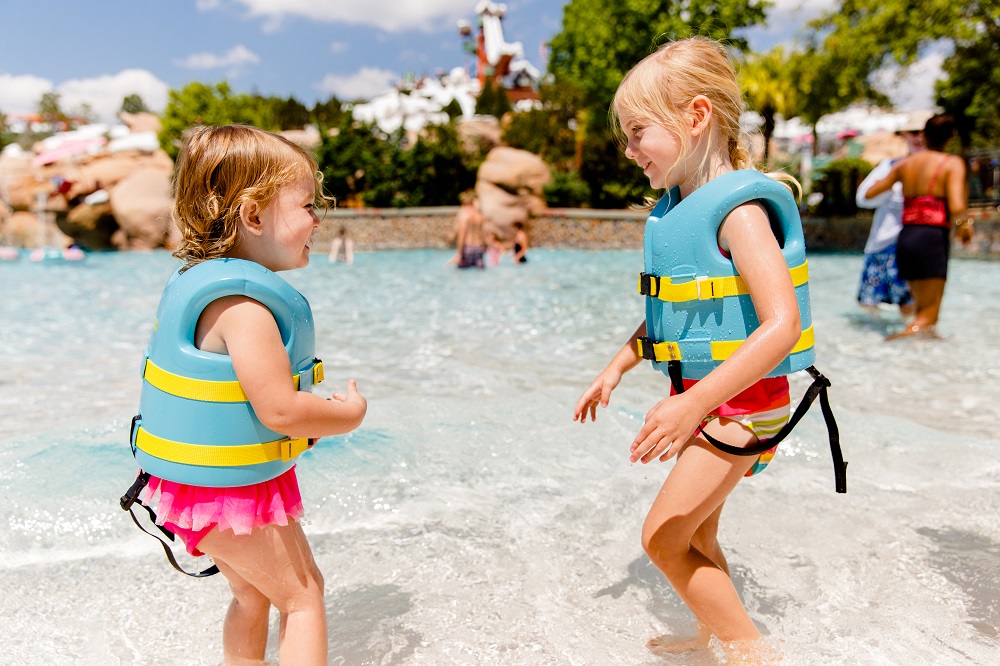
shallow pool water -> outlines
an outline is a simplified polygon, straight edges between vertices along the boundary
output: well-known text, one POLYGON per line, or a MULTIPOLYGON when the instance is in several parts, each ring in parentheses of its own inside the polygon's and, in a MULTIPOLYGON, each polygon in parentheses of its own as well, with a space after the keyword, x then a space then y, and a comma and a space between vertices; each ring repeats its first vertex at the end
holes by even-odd
MULTIPOLYGON (((359 252, 353 266, 327 263, 325 256, 286 276, 312 303, 327 380, 316 392, 328 395, 354 377, 369 401, 368 418, 354 434, 323 440, 297 467, 307 510, 305 527, 326 578, 332 664, 717 664, 722 653, 670 658, 647 653, 646 638, 692 629, 692 617, 644 555, 638 539, 643 517, 671 464, 629 465, 627 448, 647 409, 667 390, 665 378, 644 365, 629 374, 595 424, 572 423, 574 401, 639 323, 644 305, 634 289, 641 253, 536 250, 529 264, 462 273, 444 266, 448 251, 359 252)), ((832 396, 848 466, 849 494, 836 495, 823 420, 814 407, 763 474, 741 483, 725 506, 720 538, 750 614, 791 664, 991 664, 1000 652, 1000 380, 1000 263, 953 260, 939 328, 944 340, 881 341, 900 321, 890 310, 875 318, 853 302, 861 255, 815 255, 809 260, 819 368, 833 381, 832 396)), ((161 253, 90 255, 84 263, 0 263, 0 490, 1 662, 15 664, 212 664, 221 662, 221 622, 229 598, 224 579, 191 580, 172 571, 155 542, 137 530, 116 502, 135 474, 126 434, 140 391, 139 367, 160 292, 176 260, 161 253)), ((802 372, 792 379, 794 401, 809 383, 802 372)))

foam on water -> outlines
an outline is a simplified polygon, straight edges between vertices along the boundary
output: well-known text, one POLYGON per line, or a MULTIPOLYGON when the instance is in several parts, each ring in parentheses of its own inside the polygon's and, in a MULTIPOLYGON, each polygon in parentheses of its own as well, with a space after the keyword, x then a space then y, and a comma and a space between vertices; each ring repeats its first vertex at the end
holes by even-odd
MULTIPOLYGON (((444 251, 361 253, 350 268, 318 257, 310 268, 286 275, 313 304, 328 395, 354 376, 369 400, 369 415, 360 431, 325 441, 304 456, 298 472, 307 506, 306 529, 326 579, 331 662, 353 664, 718 664, 718 653, 673 658, 652 656, 643 646, 650 636, 691 630, 692 617, 640 549, 642 518, 671 465, 630 466, 626 450, 645 413, 666 389, 665 378, 642 366, 628 375, 595 425, 571 422, 575 399, 639 323, 643 305, 634 287, 642 256, 635 252, 532 251, 531 263, 470 273, 446 269, 444 251)), ((791 664, 992 664, 1000 646, 1000 435, 1000 365, 994 358, 1000 332, 1000 264, 953 260, 940 329, 946 340, 880 342, 899 322, 890 311, 879 320, 858 311, 854 298, 860 255, 816 255, 809 259, 819 367, 833 380, 832 397, 848 462, 849 494, 835 495, 826 434, 818 409, 805 418, 766 472, 741 484, 726 504, 720 538, 750 614, 791 664)), ((223 579, 190 580, 172 571, 154 541, 140 533, 116 504, 135 472, 125 439, 139 396, 139 364, 162 285, 175 264, 166 253, 93 255, 82 264, 0 263, 0 410, 4 431, 0 452, 0 573, 5 584, 0 599, 0 662, 15 664, 205 664, 221 660, 221 621, 230 597, 223 579)), ((805 375, 792 378, 794 397, 808 385, 805 375)))

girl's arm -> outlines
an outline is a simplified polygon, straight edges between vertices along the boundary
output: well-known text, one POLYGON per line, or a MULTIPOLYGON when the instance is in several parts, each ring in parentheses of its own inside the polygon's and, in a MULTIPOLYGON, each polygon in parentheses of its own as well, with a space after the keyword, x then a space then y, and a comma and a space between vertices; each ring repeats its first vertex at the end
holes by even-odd
POLYGON ((901 180, 900 168, 904 161, 895 163, 888 175, 869 186, 865 194, 865 198, 869 200, 876 198, 879 195, 890 190, 894 183, 901 180))
POLYGON ((792 349, 801 335, 801 319, 792 281, 784 258, 771 230, 766 212, 758 204, 746 204, 736 209, 726 218, 719 235, 720 246, 731 254, 738 272, 747 285, 760 325, 732 355, 690 389, 679 395, 671 396, 657 403, 647 414, 645 424, 632 443, 632 461, 641 460, 646 463, 659 455, 663 461, 675 454, 694 434, 697 427, 709 412, 766 376, 792 349))
POLYGON ((643 360, 638 354, 636 339, 646 335, 646 324, 644 320, 627 342, 613 358, 606 368, 598 376, 578 400, 574 413, 574 421, 586 422, 588 411, 592 421, 596 420, 596 408, 599 404, 603 408, 607 407, 612 392, 618 385, 624 373, 637 366, 643 360))
POLYGON ((360 425, 366 413, 367 401, 357 390, 355 380, 350 380, 345 394, 334 393, 332 399, 326 399, 308 392, 295 390, 291 367, 277 324, 271 312, 259 302, 243 296, 231 296, 212 302, 199 320, 199 330, 205 330, 199 348, 231 356, 238 380, 259 419, 266 427, 290 437, 316 438, 350 432, 360 425))

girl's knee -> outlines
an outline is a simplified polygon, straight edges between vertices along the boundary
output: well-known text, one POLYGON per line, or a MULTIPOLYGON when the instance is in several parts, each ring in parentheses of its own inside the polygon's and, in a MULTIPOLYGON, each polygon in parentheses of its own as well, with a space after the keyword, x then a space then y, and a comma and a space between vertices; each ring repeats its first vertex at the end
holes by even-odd
POLYGON ((690 535, 671 526, 671 520, 657 525, 645 524, 642 531, 642 548, 654 562, 658 563, 662 560, 671 558, 675 555, 688 551, 691 545, 690 535))
POLYGON ((263 613, 269 613, 271 602, 269 598, 248 582, 234 583, 230 580, 230 586, 234 599, 238 604, 249 612, 258 614, 263 613))
POLYGON ((295 612, 310 609, 325 609, 325 579, 317 567, 309 567, 306 577, 298 582, 294 589, 289 588, 277 598, 270 600, 282 613, 295 612))

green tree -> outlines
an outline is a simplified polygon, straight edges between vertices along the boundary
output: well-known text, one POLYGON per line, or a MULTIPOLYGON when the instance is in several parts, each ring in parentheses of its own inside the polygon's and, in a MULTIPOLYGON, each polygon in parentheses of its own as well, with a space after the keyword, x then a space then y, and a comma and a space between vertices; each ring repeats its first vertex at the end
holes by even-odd
POLYGON ((462 117, 464 113, 461 106, 457 100, 453 98, 449 103, 442 108, 443 112, 447 113, 451 120, 462 117))
POLYGON ((425 127, 412 146, 407 146, 404 131, 398 130, 387 137, 376 125, 356 122, 348 111, 336 131, 324 134, 317 158, 326 190, 343 205, 364 205, 376 207, 400 207, 450 205, 456 202, 460 192, 475 185, 477 157, 463 154, 455 125, 449 123, 425 127))
POLYGON ((506 93, 502 87, 498 85, 489 77, 487 77, 476 101, 475 112, 481 115, 491 115, 499 119, 512 110, 512 107, 506 93))
POLYGON ((363 195, 376 186, 384 186, 384 173, 398 152, 375 125, 355 122, 351 113, 346 112, 334 132, 323 132, 321 145, 317 150, 317 160, 324 177, 324 186, 327 192, 335 197, 340 205, 368 203, 363 195))
POLYGON ((0 108, 0 151, 2 151, 4 147, 14 142, 15 138, 9 128, 6 121, 6 115, 0 108))
POLYGON ((333 128, 338 127, 344 115, 343 106, 342 102, 335 96, 331 96, 328 100, 316 103, 310 112, 310 117, 312 122, 322 129, 333 128))
POLYGON ((37 105, 37 110, 42 122, 52 125, 66 125, 67 118, 60 105, 60 95, 55 92, 46 92, 41 97, 37 105))
POLYGON ((569 171, 580 168, 575 162, 577 114, 582 107, 582 92, 570 83, 550 82, 542 85, 539 94, 540 107, 513 113, 509 124, 503 133, 502 140, 507 145, 537 154, 558 171, 569 171))
POLYGON ((393 206, 417 206, 450 205, 457 203, 460 192, 475 186, 476 170, 462 151, 457 131, 451 123, 424 127, 415 144, 402 152, 396 162, 398 174, 394 179, 402 185, 393 197, 393 206))
POLYGON ((229 85, 224 81, 212 86, 198 82, 191 82, 179 90, 170 90, 168 101, 162 117, 162 127, 159 136, 160 144, 172 158, 176 158, 183 132, 190 127, 201 124, 214 126, 237 123, 251 125, 266 129, 276 129, 269 118, 268 108, 246 94, 234 94, 229 85))
POLYGON ((149 110, 140 95, 135 92, 124 97, 121 105, 120 112, 130 113, 134 114, 137 113, 148 112, 149 110))
POLYGON ((994 0, 924 0, 918 3, 908 0, 841 0, 840 5, 812 23, 812 49, 820 59, 826 93, 840 107, 858 99, 873 98, 866 95, 864 88, 871 88, 870 81, 873 73, 894 62, 904 68, 914 62, 939 40, 949 40, 954 46, 953 54, 943 63, 949 82, 937 86, 938 103, 956 115, 964 143, 999 132, 993 125, 997 120, 996 87, 998 79, 996 64, 1000 55, 1000 4, 994 0))
POLYGON ((72 125, 83 125, 96 122, 98 118, 98 115, 91 105, 87 102, 82 102, 78 107, 71 111, 69 115, 72 119, 72 125))
POLYGON ((564 8, 562 31, 550 41, 549 70, 560 83, 569 84, 581 91, 582 99, 576 117, 577 130, 576 145, 583 147, 574 160, 581 165, 579 174, 591 191, 591 204, 595 207, 623 207, 640 200, 650 192, 640 171, 625 158, 614 141, 608 125, 608 108, 618 84, 628 70, 663 43, 697 34, 723 41, 739 53, 747 48, 746 40, 733 35, 734 31, 763 22, 766 8, 772 4, 767 0, 623 0, 616 2, 601 0, 572 0, 564 8))
POLYGON ((938 82, 936 87, 937 101, 945 111, 955 118, 957 132, 963 146, 971 148, 984 148, 1000 146, 1000 105, 997 101, 997 92, 1000 88, 1000 68, 993 66, 984 67, 984 63, 1000 63, 1000 45, 983 40, 967 45, 956 45, 955 52, 944 61, 943 68, 948 75, 946 80, 938 82))
POLYGON ((739 68, 739 80, 747 100, 748 108, 760 114, 763 119, 764 163, 768 161, 770 139, 774 131, 778 113, 788 119, 798 114, 798 90, 796 80, 788 75, 791 60, 786 54, 782 46, 778 46, 763 54, 748 54, 739 68))
POLYGON ((301 129, 310 123, 310 110, 293 96, 286 99, 274 98, 272 102, 272 113, 275 124, 280 129, 301 129))
POLYGON ((562 31, 551 40, 549 69, 559 81, 572 83, 583 91, 585 106, 606 109, 621 79, 628 70, 662 43, 698 34, 725 41, 741 52, 748 47, 745 39, 733 36, 733 32, 765 21, 765 10, 771 3, 765 0, 621 0, 617 2, 602 0, 572 0, 564 8, 562 31))

